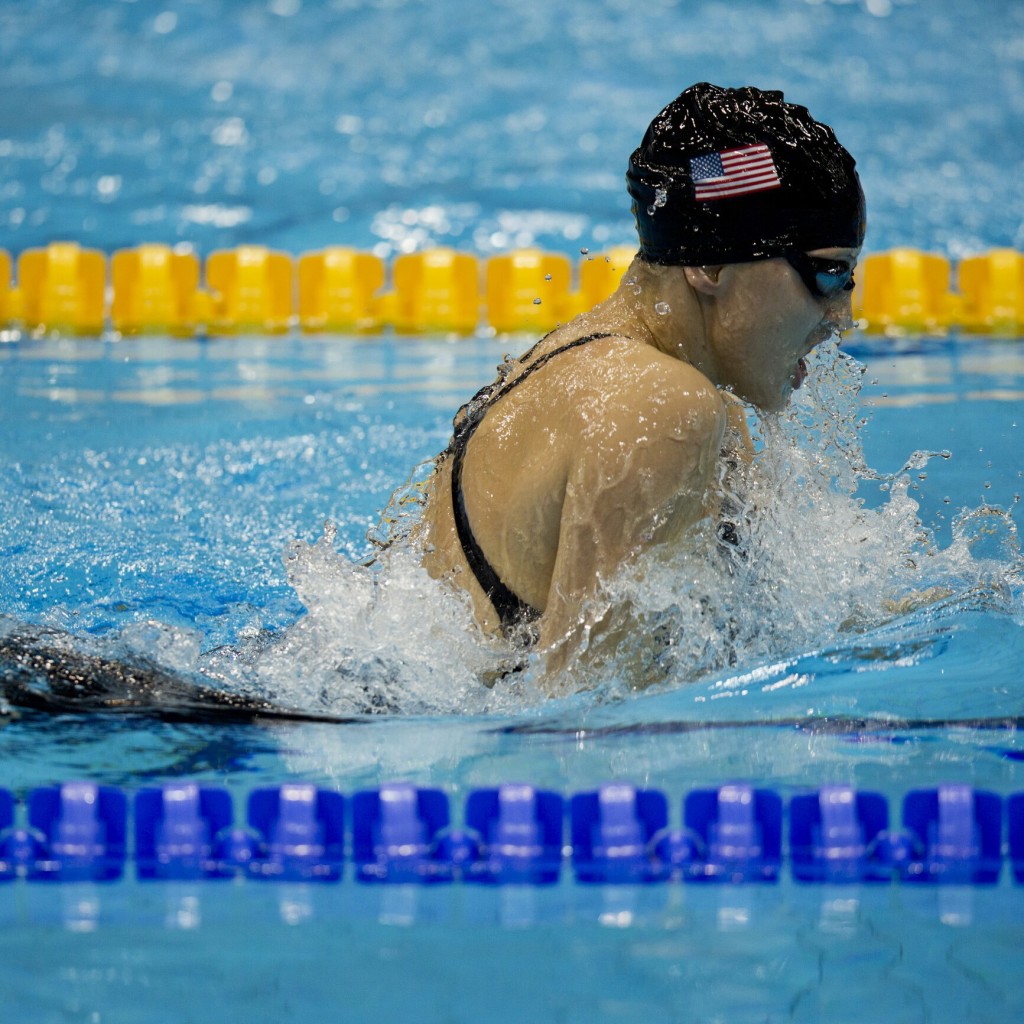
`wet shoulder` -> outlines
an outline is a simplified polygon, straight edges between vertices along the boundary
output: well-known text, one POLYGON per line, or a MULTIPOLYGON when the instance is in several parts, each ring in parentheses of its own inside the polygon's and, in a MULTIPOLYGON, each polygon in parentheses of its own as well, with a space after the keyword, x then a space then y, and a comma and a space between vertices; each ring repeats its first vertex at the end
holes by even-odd
MULTIPOLYGON (((691 365, 668 355, 648 345, 638 343, 627 338, 613 337, 592 343, 602 348, 574 369, 583 379, 603 411, 602 420, 619 413, 624 426, 633 422, 640 428, 657 425, 674 433, 684 429, 716 433, 724 427, 728 416, 727 400, 705 375, 691 365)), ((584 416, 588 410, 585 402, 579 409, 584 416)))

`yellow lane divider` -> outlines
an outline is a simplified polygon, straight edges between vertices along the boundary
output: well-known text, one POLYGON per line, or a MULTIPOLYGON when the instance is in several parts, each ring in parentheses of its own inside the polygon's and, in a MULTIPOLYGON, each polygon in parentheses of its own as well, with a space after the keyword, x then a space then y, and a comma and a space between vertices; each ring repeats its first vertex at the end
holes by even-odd
MULTIPOLYGON (((167 333, 173 335, 308 332, 373 332, 388 328, 405 335, 431 332, 473 334, 483 326, 499 333, 546 331, 612 294, 636 251, 627 245, 581 258, 575 270, 568 256, 527 248, 483 259, 443 247, 395 257, 390 267, 372 253, 339 246, 294 257, 256 244, 210 253, 202 267, 196 253, 155 243, 117 251, 108 262, 104 253, 69 242, 23 251, 16 261, 0 249, 0 328, 94 336, 109 328, 121 334, 167 333)), ((866 332, 888 334, 942 334, 953 330, 1016 337, 1024 335, 1024 254, 1011 249, 997 249, 952 263, 945 257, 906 247, 862 257, 853 298, 855 315, 866 332)))

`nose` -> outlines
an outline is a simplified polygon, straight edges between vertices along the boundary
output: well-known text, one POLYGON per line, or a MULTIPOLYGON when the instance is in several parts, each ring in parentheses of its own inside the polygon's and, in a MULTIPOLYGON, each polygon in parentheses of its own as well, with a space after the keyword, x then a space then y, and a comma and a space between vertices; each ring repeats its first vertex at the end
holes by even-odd
POLYGON ((855 325, 852 312, 852 291, 841 291, 827 302, 824 319, 834 325, 837 330, 842 331, 851 330, 855 325))

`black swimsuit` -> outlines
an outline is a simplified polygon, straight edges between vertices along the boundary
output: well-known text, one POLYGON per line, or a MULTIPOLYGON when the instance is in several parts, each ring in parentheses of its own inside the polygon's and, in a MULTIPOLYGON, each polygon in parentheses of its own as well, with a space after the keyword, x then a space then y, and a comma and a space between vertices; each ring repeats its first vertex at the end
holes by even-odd
POLYGON ((469 568, 497 612, 504 634, 510 638, 540 617, 540 611, 525 602, 505 584, 485 556, 472 531, 465 506, 462 484, 463 465, 467 446, 487 411, 501 398, 556 356, 568 350, 596 340, 619 336, 606 333, 596 333, 575 340, 546 353, 525 369, 523 373, 507 384, 493 383, 480 390, 469 403, 460 410, 461 420, 457 414, 453 436, 446 453, 452 455, 451 490, 455 528, 469 568))

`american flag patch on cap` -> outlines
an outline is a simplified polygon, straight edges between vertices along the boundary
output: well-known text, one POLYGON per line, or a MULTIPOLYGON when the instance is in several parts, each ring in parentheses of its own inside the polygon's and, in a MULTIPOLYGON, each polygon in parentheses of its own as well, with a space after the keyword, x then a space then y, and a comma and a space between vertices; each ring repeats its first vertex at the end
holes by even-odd
POLYGON ((690 159, 690 171, 695 190, 695 200, 707 201, 734 197, 781 187, 781 183, 770 151, 764 143, 747 146, 704 155, 690 159))

